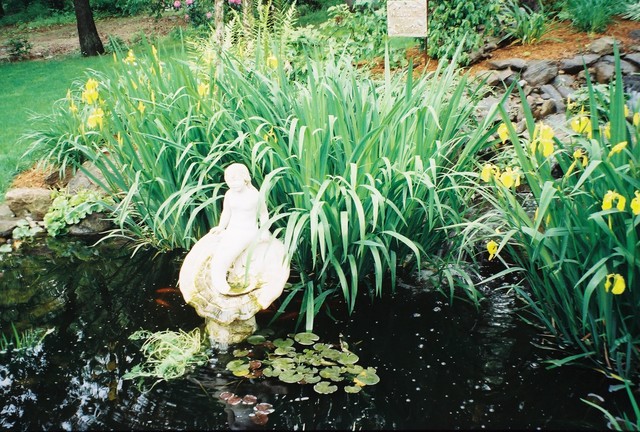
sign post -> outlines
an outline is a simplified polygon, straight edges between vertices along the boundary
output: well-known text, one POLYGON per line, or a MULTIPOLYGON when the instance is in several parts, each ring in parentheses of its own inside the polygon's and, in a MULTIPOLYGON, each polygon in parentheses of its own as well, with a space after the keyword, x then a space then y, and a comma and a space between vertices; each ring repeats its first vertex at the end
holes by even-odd
POLYGON ((397 36, 425 38, 425 66, 426 64, 427 55, 428 11, 428 0, 387 0, 387 17, 388 37, 397 36))

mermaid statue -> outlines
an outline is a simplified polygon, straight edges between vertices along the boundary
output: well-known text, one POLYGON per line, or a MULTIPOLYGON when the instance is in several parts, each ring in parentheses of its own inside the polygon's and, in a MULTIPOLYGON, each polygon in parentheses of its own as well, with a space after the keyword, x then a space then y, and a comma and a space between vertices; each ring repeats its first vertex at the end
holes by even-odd
POLYGON ((258 191, 251 183, 249 171, 244 164, 235 163, 225 168, 224 179, 229 189, 224 195, 223 206, 218 225, 214 227, 194 245, 185 258, 179 274, 179 287, 186 302, 194 307, 197 313, 205 319, 206 329, 212 344, 224 350, 228 345, 241 342, 257 330, 255 314, 271 305, 281 294, 289 276, 289 266, 284 245, 268 231, 268 211, 258 191))

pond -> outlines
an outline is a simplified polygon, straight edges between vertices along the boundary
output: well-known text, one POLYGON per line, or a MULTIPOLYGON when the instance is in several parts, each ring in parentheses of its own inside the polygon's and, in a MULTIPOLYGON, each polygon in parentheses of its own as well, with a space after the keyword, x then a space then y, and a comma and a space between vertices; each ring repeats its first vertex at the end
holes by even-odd
MULTIPOLYGON (((132 257, 130 245, 103 242, 93 248, 91 241, 46 239, 0 256, 0 325, 4 335, 10 335, 12 322, 19 331, 30 328, 54 329, 35 350, 0 352, 0 428, 16 430, 61 430, 276 429, 299 430, 330 429, 530 429, 598 430, 607 427, 603 414, 579 400, 603 396, 607 408, 616 412, 616 394, 607 392, 612 381, 591 369, 568 366, 548 370, 544 359, 562 354, 542 349, 546 340, 517 316, 517 300, 513 292, 494 288, 487 291, 488 300, 478 309, 458 299, 450 304, 444 296, 418 284, 399 283, 396 292, 371 301, 361 297, 352 316, 334 317, 336 321, 319 314, 314 331, 326 342, 346 341, 363 367, 374 366, 382 381, 357 394, 338 392, 328 395, 315 394, 310 385, 287 384, 271 379, 241 380, 225 370, 229 353, 213 353, 211 361, 184 378, 158 384, 143 392, 134 382, 120 377, 141 361, 140 342, 128 339, 135 330, 191 330, 203 323, 174 288, 184 253, 162 254, 141 251, 132 257), (218 396, 224 391, 256 396, 258 401, 273 405, 266 425, 258 426, 247 417, 251 407, 242 404, 232 407, 218 396)), ((273 325, 275 331, 293 332, 295 320, 287 315, 273 325)), ((270 316, 261 314, 257 321, 264 327, 270 316)))

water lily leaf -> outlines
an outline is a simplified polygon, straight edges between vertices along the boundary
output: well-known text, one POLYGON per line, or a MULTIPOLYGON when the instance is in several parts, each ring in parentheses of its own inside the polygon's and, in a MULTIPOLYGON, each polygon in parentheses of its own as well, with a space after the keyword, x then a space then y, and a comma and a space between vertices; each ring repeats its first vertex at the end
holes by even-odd
POLYGON ((342 372, 342 368, 335 366, 331 366, 333 367, 328 367, 320 371, 319 375, 324 378, 337 382, 341 381, 345 378, 341 376, 342 372))
POLYGON ((266 341, 266 340, 265 336, 261 335, 251 335, 253 336, 249 336, 246 340, 246 342, 252 345, 257 345, 262 343, 266 341))
POLYGON ((274 350, 274 354, 279 355, 285 356, 287 355, 291 355, 291 354, 296 352, 294 347, 279 347, 274 350))
POLYGON ((296 341, 302 345, 312 345, 317 341, 319 340, 319 336, 313 333, 309 332, 301 332, 303 333, 299 333, 294 336, 295 341, 296 341))
POLYGON ((326 381, 322 381, 317 383, 316 383, 313 388, 317 393, 322 394, 329 394, 334 392, 337 391, 338 387, 334 385, 332 385, 328 382, 326 381))
POLYGON ((296 383, 300 381, 304 378, 304 375, 294 370, 287 370, 282 372, 279 376, 280 380, 286 383, 296 383))
POLYGON ((284 339, 278 338, 273 341, 273 343, 277 348, 281 348, 292 347, 294 343, 293 339, 288 338, 284 339))
POLYGON ((233 351, 233 356, 236 357, 245 357, 251 352, 250 350, 242 349, 237 349, 233 351))
POLYGON ((228 370, 233 371, 241 369, 249 369, 249 365, 248 364, 245 360, 241 359, 237 359, 231 361, 227 363, 226 368, 228 370))
POLYGON ((311 374, 305 374, 303 378, 303 381, 308 384, 314 384, 320 381, 321 381, 321 377, 319 375, 311 374))
POLYGON ((374 385, 378 383, 380 379, 376 373, 375 368, 370 367, 360 373, 354 378, 354 382, 359 386, 370 385, 374 385))
POLYGON ((251 372, 250 371, 248 365, 246 365, 246 368, 240 369, 236 369, 232 371, 233 375, 236 376, 241 377, 245 376, 250 375, 251 372))
POLYGON ((272 367, 284 370, 293 368, 294 367, 294 363, 293 359, 285 357, 279 357, 281 358, 276 358, 272 363, 272 367))
POLYGON ((357 385, 355 386, 345 386, 344 388, 345 392, 350 393, 357 393, 361 391, 362 387, 357 385))
POLYGON ((283 371, 280 369, 275 369, 268 367, 262 370, 264 376, 267 377, 278 377, 278 375, 283 371))
POLYGON ((362 366, 358 365, 347 365, 346 368, 346 372, 350 374, 357 375, 363 371, 364 369, 362 366))
POLYGON ((313 346, 314 350, 320 352, 325 350, 331 348, 331 345, 324 343, 315 343, 313 346))
POLYGON ((330 348, 321 352, 321 355, 326 358, 332 360, 338 360, 343 353, 339 351, 332 348, 330 348))
POLYGON ((349 365, 354 364, 359 360, 359 358, 356 354, 349 352, 343 352, 337 360, 341 363, 346 365, 349 364, 349 365))

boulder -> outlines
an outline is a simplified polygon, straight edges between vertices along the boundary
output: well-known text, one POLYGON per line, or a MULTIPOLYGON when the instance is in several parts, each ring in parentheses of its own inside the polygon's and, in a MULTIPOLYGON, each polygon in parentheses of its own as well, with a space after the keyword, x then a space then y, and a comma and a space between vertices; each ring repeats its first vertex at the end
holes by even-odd
POLYGON ((18 219, 13 217, 4 216, 0 216, 0 238, 11 238, 13 230, 18 226, 18 219))
POLYGON ((640 67, 640 53, 636 52, 637 53, 630 53, 625 55, 623 59, 627 61, 638 67, 640 67))
POLYGON ((600 54, 586 54, 584 55, 579 55, 569 59, 564 59, 560 61, 559 65, 559 69, 571 74, 576 73, 584 69, 584 66, 590 66, 594 63, 600 58, 600 54))
POLYGON ((531 61, 521 77, 530 85, 533 86, 539 86, 548 83, 558 75, 558 67, 554 62, 545 60, 531 61))
POLYGON ((18 217, 23 217, 29 215, 35 220, 43 220, 44 216, 50 208, 52 201, 52 190, 43 188, 17 188, 8 190, 5 196, 5 200, 7 205, 13 214, 18 217))
POLYGON ((594 41, 590 44, 588 48, 591 53, 602 55, 612 54, 614 45, 616 41, 613 37, 605 36, 594 41))
POLYGON ((110 220, 106 219, 107 215, 103 213, 92 213, 76 224, 69 226, 69 234, 74 235, 94 235, 102 233, 114 227, 114 224, 110 220))
POLYGON ((94 177, 103 183, 106 183, 104 177, 98 168, 92 163, 87 161, 82 164, 83 170, 79 170, 69 181, 67 185, 67 190, 69 194, 74 194, 81 190, 87 190, 85 189, 93 190, 104 193, 105 191, 99 186, 88 176, 86 172, 90 173, 92 177, 94 177))
POLYGON ((562 95, 552 84, 546 84, 541 87, 543 98, 545 94, 548 95, 548 98, 554 101, 557 112, 561 112, 566 110, 564 99, 562 95))
POLYGON ((605 84, 609 83, 612 79, 615 73, 615 68, 614 64, 610 63, 610 61, 602 60, 594 65, 594 75, 597 82, 601 84, 605 84))
POLYGON ((500 70, 506 69, 508 68, 515 71, 522 71, 526 69, 527 65, 526 61, 522 59, 516 58, 510 58, 512 59, 498 60, 492 60, 488 61, 488 65, 491 69, 500 70))
MULTIPOLYGON (((624 59, 620 59, 620 67, 622 75, 630 75, 635 73, 638 71, 638 67, 632 63, 624 59)), ((601 60, 615 65, 615 56, 611 55, 603 56, 601 60)))

